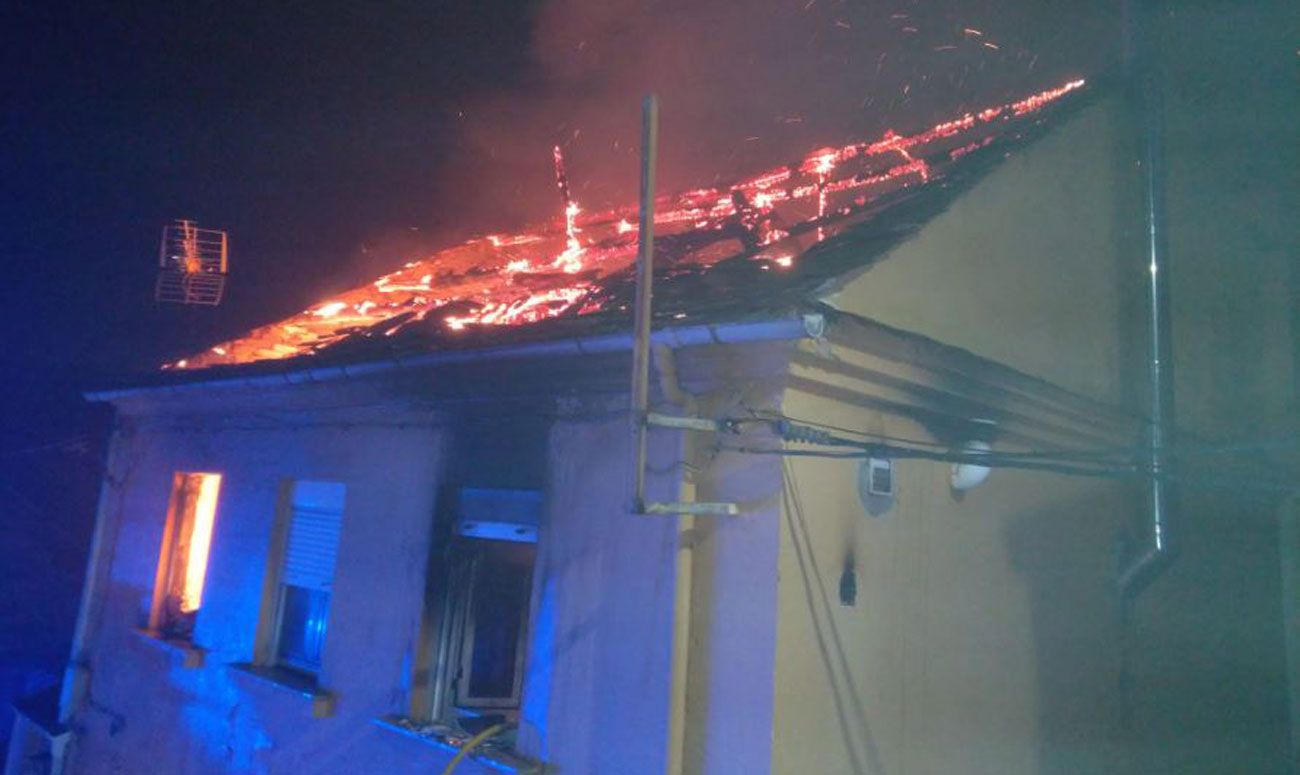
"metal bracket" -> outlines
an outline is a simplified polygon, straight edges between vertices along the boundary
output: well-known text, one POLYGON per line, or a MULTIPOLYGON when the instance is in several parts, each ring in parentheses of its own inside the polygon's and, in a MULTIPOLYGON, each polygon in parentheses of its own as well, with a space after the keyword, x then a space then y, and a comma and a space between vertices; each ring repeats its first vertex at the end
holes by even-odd
POLYGON ((707 432, 717 432, 725 429, 721 422, 702 418, 665 415, 651 412, 646 415, 646 424, 650 426, 707 432))
POLYGON ((734 516, 740 513, 739 507, 736 503, 724 502, 692 502, 660 503, 653 502, 644 504, 641 513, 647 515, 675 515, 712 516, 734 516))
MULTIPOLYGON (((739 505, 729 502, 647 502, 637 501, 637 512, 644 515, 730 516, 740 514, 739 505)), ((725 424, 720 421, 694 417, 685 417, 648 412, 645 417, 644 426, 700 432, 718 432, 726 429, 725 424)), ((638 464, 644 467, 644 459, 638 464)))

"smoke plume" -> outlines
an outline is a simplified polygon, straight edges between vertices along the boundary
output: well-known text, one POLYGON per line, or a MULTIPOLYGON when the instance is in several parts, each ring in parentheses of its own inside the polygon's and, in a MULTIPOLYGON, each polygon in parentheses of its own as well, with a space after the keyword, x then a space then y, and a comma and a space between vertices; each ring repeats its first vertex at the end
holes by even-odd
POLYGON ((499 231, 559 215, 561 205, 552 185, 551 147, 564 148, 576 198, 586 210, 634 202, 638 175, 640 100, 650 90, 660 95, 662 114, 659 176, 661 193, 713 184, 799 158, 814 148, 920 127, 940 118, 1039 89, 1065 77, 1104 70, 1117 51, 1117 11, 1109 4, 949 0, 938 2, 815 0, 552 0, 538 7, 529 55, 532 66, 511 86, 453 108, 459 144, 446 170, 439 199, 455 209, 464 231, 499 231))

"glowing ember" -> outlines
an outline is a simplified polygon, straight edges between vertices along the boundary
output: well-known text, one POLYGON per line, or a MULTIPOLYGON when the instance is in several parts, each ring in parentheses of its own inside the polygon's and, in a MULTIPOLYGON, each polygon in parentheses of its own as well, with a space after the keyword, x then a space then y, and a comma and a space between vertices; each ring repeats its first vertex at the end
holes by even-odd
MULTIPOLYGON (((395 337, 414 325, 458 332, 472 327, 523 325, 561 316, 589 315, 603 310, 602 284, 636 260, 637 232, 635 207, 586 214, 572 198, 562 151, 554 148, 556 184, 563 203, 563 229, 549 228, 513 235, 488 235, 411 262, 371 283, 322 302, 290 318, 163 367, 167 369, 199 368, 309 355, 349 337, 395 337)), ((814 151, 798 164, 777 168, 728 187, 694 189, 659 201, 655 221, 657 240, 686 246, 661 251, 664 266, 688 266, 703 270, 729 257, 759 260, 761 268, 793 269, 799 254, 848 225, 849 216, 869 217, 871 205, 884 196, 941 178, 956 159, 995 142, 1012 121, 1029 116, 1085 85, 1082 79, 1016 101, 966 114, 911 135, 888 132, 877 140, 814 151)))
POLYGON ((318 317, 327 318, 334 317, 348 306, 346 302, 338 301, 327 303, 313 311, 312 314, 318 317))

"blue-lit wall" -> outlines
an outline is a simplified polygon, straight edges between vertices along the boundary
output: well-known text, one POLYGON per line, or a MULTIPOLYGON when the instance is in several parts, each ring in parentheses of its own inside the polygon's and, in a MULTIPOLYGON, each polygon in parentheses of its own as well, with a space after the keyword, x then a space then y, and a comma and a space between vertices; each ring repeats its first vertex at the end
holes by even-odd
MULTIPOLYGON (((126 406, 128 432, 117 437, 115 480, 121 482, 102 517, 117 522, 108 589, 91 633, 91 698, 79 715, 72 771, 425 773, 440 771, 451 755, 446 749, 374 724, 373 720, 410 711, 438 488, 458 481, 511 482, 520 475, 518 454, 483 454, 471 441, 494 433, 508 445, 519 428, 506 421, 497 429, 404 409, 364 408, 367 402, 326 387, 291 392, 289 402, 319 402, 335 408, 302 411, 224 406, 215 415, 198 414, 204 400, 168 419, 146 400, 126 406), (226 666, 252 660, 279 485, 294 478, 344 482, 348 489, 319 686, 337 695, 337 710, 328 718, 313 718, 308 698, 226 666), (135 631, 146 622, 165 523, 172 477, 176 471, 212 471, 224 474, 195 644, 208 650, 204 668, 184 668, 180 652, 135 631)), ((547 492, 519 744, 522 750, 571 772, 661 773, 667 764, 675 541, 674 521, 630 517, 626 512, 631 440, 624 417, 602 409, 594 419, 560 419, 541 433, 532 474, 547 492)), ((675 497, 680 471, 672 437, 655 443, 651 463, 667 471, 650 482, 663 498, 675 497)), ((457 772, 478 773, 484 765, 469 761, 457 772)))
POLYGON ((439 467, 440 434, 425 420, 388 414, 384 422, 410 421, 411 427, 373 427, 362 418, 350 427, 311 427, 341 418, 309 413, 291 421, 261 423, 258 430, 151 430, 147 424, 121 443, 121 500, 111 504, 106 518, 121 520, 112 556, 111 582, 92 646, 91 702, 82 714, 85 733, 78 738, 74 771, 257 772, 430 772, 447 760, 447 752, 375 727, 370 719, 403 711, 424 592, 424 574, 439 467), (347 483, 348 493, 320 684, 338 695, 338 711, 330 718, 314 719, 306 697, 230 669, 225 664, 251 660, 279 483, 286 478, 326 479, 347 483), (203 602, 194 642, 210 651, 203 669, 183 669, 178 653, 132 631, 145 622, 166 515, 171 476, 176 471, 220 471, 224 477, 203 602))

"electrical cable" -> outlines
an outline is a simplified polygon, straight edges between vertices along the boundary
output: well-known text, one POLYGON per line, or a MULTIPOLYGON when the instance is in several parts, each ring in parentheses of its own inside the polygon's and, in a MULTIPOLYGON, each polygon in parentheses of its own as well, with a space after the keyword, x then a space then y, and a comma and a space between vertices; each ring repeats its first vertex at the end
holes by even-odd
POLYGON ((842 433, 904 444, 938 448, 946 448, 950 445, 940 442, 918 439, 913 439, 869 431, 851 429, 836 425, 796 418, 781 413, 777 413, 769 416, 758 416, 734 420, 737 424, 746 423, 766 423, 783 420, 842 433))
MULTIPOLYGON (((1111 478, 1137 477, 1148 478, 1152 476, 1151 468, 1142 455, 1146 450, 1136 450, 1132 458, 1124 459, 1104 457, 1107 451, 1032 452, 988 452, 936 451, 863 441, 836 436, 819 428, 817 424, 805 425, 785 420, 769 421, 774 432, 786 441, 838 447, 852 447, 862 451, 850 453, 838 453, 816 450, 768 450, 744 448, 754 454, 794 454, 798 456, 849 457, 872 457, 894 459, 921 459, 995 467, 1045 471, 1064 474, 1111 478)), ((1272 471, 1283 476, 1258 476, 1255 470, 1235 478, 1227 478, 1210 473, 1187 474, 1168 470, 1162 476, 1163 480, 1176 481, 1199 489, 1250 490, 1284 493, 1297 489, 1285 476, 1285 472, 1272 471)))
POLYGON ((0 457, 15 457, 49 451, 63 452, 68 451, 74 451, 79 454, 86 452, 90 441, 87 435, 79 435, 52 442, 10 450, 0 450, 0 457))
POLYGON ((512 725, 506 721, 489 727, 468 739, 456 754, 442 771, 442 775, 451 775, 463 760, 478 746, 490 738, 503 731, 512 725))
MULTIPOLYGON (((1169 446, 1169 453, 1174 457, 1209 456, 1235 454, 1257 450, 1300 450, 1300 437, 1276 437, 1272 438, 1226 444, 1185 444, 1169 446)), ((735 420, 737 424, 783 420, 842 433, 901 444, 945 449, 951 446, 942 442, 902 437, 792 417, 782 413, 772 413, 767 415, 735 420)), ((1027 450, 1001 453, 1027 457, 1043 457, 1066 460, 1084 460, 1112 455, 1130 455, 1139 460, 1149 453, 1145 444, 1121 447, 1106 447, 1089 450, 1075 449, 1047 450, 1027 450)))
MULTIPOLYGON (((869 431, 852 429, 839 426, 796 418, 781 413, 771 418, 853 435, 901 444, 934 448, 949 449, 951 445, 941 442, 895 436, 869 431)), ((1144 447, 1115 447, 1092 450, 1065 449, 1059 450, 1029 450, 1001 453, 1029 457, 1042 457, 1056 459, 1077 459, 1084 460, 1102 457, 1108 455, 1130 453, 1137 457, 1143 454, 1144 447)), ((747 419, 746 422, 764 421, 760 419, 747 419)))
POLYGON ((941 451, 908 447, 891 444, 856 440, 834 435, 827 431, 787 421, 779 421, 772 424, 773 431, 785 441, 837 447, 850 447, 863 450, 872 457, 902 459, 926 459, 947 462, 987 465, 995 464, 1028 468, 1051 466, 1057 468, 1069 468, 1073 472, 1088 470, 1115 471, 1133 471, 1138 467, 1129 461, 1079 460, 1059 457, 1050 453, 1018 453, 954 451, 941 451))
MULTIPOLYGON (((821 436, 817 443, 827 446, 849 447, 853 450, 799 449, 720 445, 719 450, 750 454, 835 459, 917 459, 1000 468, 1040 471, 1068 475, 1115 479, 1152 477, 1150 467, 1138 464, 1107 466, 1096 463, 1085 464, 1052 462, 1042 459, 1027 459, 1021 456, 998 453, 939 452, 821 436)), ((1251 490, 1283 493, 1294 492, 1297 487, 1286 481, 1243 477, 1234 479, 1202 474, 1191 475, 1166 472, 1161 478, 1198 489, 1213 489, 1229 491, 1251 490)), ((807 443, 808 438, 795 439, 807 443)))
POLYGON ((925 454, 921 451, 883 445, 875 445, 855 451, 839 451, 760 448, 724 445, 720 449, 745 454, 777 455, 789 457, 807 457, 841 459, 885 458, 890 459, 921 459, 953 463, 963 463, 998 468, 1008 468, 1104 478, 1124 478, 1142 476, 1141 470, 1114 469, 1074 466, 1037 461, 1010 459, 1003 459, 995 455, 946 454, 938 453, 925 454))

